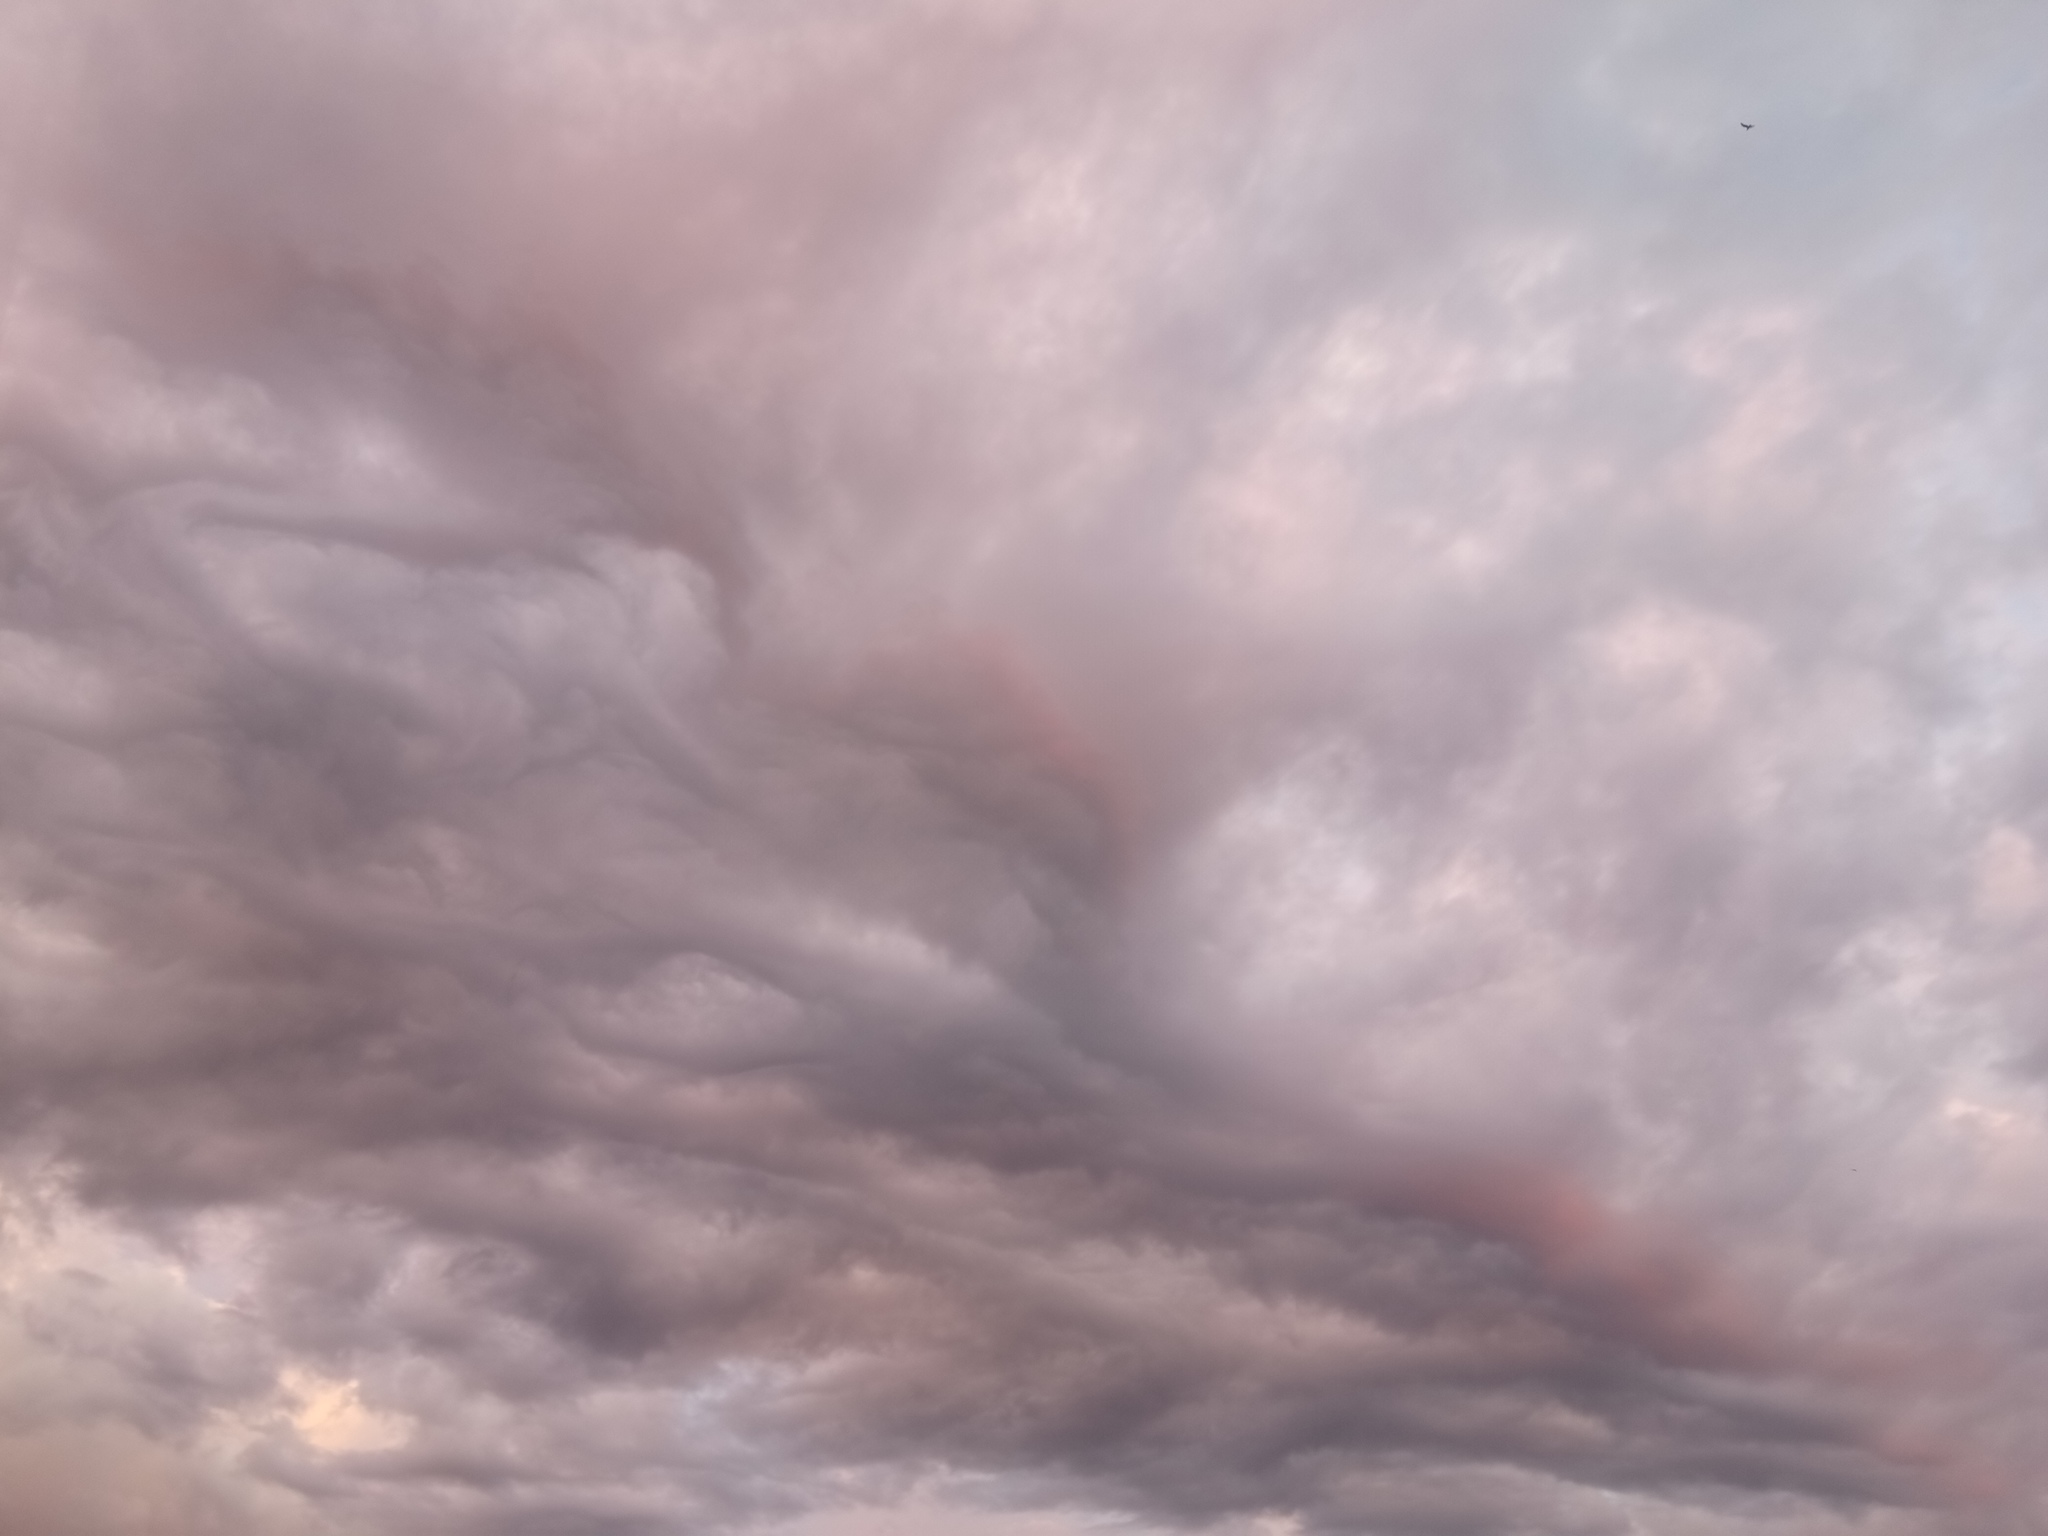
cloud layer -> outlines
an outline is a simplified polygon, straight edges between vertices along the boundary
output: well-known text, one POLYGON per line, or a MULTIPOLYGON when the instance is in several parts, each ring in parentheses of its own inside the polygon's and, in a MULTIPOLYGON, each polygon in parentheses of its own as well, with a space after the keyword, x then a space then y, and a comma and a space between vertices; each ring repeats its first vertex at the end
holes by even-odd
POLYGON ((2018 6, 1850 4, 949 0, 2 3, 0 66, 0 1471, 3 1536, 858 1533, 1486 1536, 2020 1536, 2048 1518, 2043 965, 2048 545, 2038 514, 2048 220, 2035 209, 2048 25, 2018 6))

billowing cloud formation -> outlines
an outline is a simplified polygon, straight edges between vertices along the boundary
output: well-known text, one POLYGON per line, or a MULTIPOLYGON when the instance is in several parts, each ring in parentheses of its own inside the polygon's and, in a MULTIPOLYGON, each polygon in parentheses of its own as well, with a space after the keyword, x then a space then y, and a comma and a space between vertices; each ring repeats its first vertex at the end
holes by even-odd
POLYGON ((2020 1534, 2048 1516, 2043 921, 2048 914, 2048 542, 2038 516, 2047 223, 2036 210, 2048 19, 2018 5, 989 0, 443 0, 361 4, 8 0, 1 52, 0 508, 0 1533, 78 1536, 1206 1531, 1225 1536, 2020 1534))

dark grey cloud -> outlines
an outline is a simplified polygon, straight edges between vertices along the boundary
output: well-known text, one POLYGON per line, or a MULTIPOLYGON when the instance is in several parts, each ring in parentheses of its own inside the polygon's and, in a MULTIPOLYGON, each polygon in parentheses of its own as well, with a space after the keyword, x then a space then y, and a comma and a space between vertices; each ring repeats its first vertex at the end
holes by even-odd
POLYGON ((6 302, 0 328, 0 1310, 0 1533, 1077 1532, 2018 1536, 2041 1521, 2043 1027, 2040 449, 2040 23, 1998 5, 1050 4, 29 5, 3 7, 6 302))

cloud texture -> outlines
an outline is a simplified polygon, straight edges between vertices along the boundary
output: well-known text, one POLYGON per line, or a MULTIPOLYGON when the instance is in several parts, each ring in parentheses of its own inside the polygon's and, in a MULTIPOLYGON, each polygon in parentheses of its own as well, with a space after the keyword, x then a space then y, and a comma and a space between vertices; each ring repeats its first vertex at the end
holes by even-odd
POLYGON ((1167 1533, 1225 1536, 2018 1536, 2046 1528, 2048 947, 2048 531, 2041 522, 2048 14, 1989 0, 1635 4, 1630 0, 474 0, 0 0, 0 1536, 583 1536, 1167 1533))

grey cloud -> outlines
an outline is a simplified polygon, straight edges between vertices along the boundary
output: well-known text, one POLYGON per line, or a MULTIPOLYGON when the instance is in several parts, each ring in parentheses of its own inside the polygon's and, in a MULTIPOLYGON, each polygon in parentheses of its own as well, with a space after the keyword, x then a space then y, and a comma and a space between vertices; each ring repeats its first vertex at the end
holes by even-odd
POLYGON ((2041 225, 2018 192, 2043 107, 2018 12, 1820 4, 1763 17, 1731 6, 859 4, 255 7, 12 9, 9 282, 0 360, 0 1106, 10 1190, 39 1191, 0 1255, 8 1379, 0 1464, 23 1466, 37 1531, 819 1531, 955 1488, 962 1522, 1083 1518, 1217 1532, 2019 1533, 2038 1520, 2039 958, 2035 301, 2041 225), (66 1470, 101 1459, 154 1515, 66 1470))

